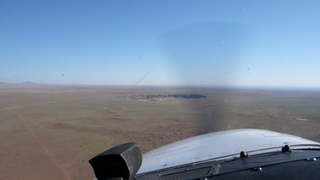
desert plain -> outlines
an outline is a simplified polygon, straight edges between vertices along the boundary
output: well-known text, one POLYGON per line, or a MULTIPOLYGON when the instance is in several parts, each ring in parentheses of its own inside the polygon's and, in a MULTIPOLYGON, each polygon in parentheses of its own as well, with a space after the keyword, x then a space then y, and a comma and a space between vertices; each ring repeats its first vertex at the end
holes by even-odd
POLYGON ((138 142, 142 153, 175 141, 202 134, 224 130, 244 128, 254 128, 265 129, 294 135, 320 142, 320 91, 308 90, 245 89, 221 88, 132 86, 101 86, 59 85, 44 85, 34 84, 30 85, 2 84, 0 88, 0 179, 64 179, 68 180, 79 179, 94 179, 94 174, 88 160, 100 153, 114 146, 129 142, 138 142), (185 96, 183 95, 197 94, 201 98, 192 98, 196 96, 185 96))

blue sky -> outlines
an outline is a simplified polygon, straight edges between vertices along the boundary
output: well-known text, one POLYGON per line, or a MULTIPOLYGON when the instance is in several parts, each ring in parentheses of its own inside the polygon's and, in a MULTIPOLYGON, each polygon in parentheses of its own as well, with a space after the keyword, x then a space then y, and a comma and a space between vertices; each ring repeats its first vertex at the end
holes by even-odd
POLYGON ((141 80, 137 85, 235 85, 258 86, 320 86, 320 1, 295 2, 291 1, 250 1, 246 0, 228 1, 138 1, 12 1, 0 0, 0 82, 16 83, 30 81, 37 83, 59 84, 132 85, 141 80))

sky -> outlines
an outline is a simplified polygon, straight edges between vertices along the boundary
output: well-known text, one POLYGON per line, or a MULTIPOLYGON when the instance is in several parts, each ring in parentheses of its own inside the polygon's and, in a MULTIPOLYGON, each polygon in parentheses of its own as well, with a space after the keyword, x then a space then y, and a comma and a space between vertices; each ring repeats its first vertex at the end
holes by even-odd
POLYGON ((30 81, 35 83, 56 84, 117 85, 229 85, 252 86, 320 86, 320 1, 265 1, 233 0, 222 1, 202 0, 152 1, 146 0, 124 1, 120 0, 86 1, 77 0, 63 1, 44 1, 18 0, 12 1, 0 0, 0 82, 15 83, 30 81))

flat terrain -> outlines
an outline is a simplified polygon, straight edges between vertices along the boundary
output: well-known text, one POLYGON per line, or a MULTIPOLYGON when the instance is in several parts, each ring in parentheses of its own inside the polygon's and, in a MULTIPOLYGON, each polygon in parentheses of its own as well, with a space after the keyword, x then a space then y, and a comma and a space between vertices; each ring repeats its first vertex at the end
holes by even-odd
POLYGON ((88 160, 97 154, 107 149, 120 144, 131 141, 139 143, 141 150, 145 152, 169 143, 204 133, 230 129, 247 128, 254 128, 267 129, 299 136, 320 142, 320 93, 312 91, 248 90, 215 89, 209 88, 181 88, 113 86, 65 86, 43 85, 0 85, 0 166, 0 179, 92 179, 94 174, 88 160), (207 97, 198 99, 188 98, 148 99, 132 98, 132 94, 148 95, 161 94, 180 94, 199 94, 207 97))

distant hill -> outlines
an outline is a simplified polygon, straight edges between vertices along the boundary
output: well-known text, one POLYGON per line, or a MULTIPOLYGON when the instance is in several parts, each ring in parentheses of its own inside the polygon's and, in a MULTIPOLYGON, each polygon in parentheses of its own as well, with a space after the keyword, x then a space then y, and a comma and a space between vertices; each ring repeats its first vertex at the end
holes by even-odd
POLYGON ((37 83, 29 82, 31 81, 26 81, 19 84, 35 84, 37 83))
POLYGON ((0 82, 0 84, 37 84, 29 81, 24 81, 26 82, 16 83, 10 83, 4 82, 0 82))

